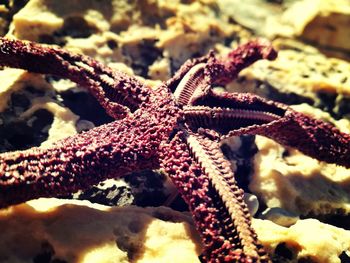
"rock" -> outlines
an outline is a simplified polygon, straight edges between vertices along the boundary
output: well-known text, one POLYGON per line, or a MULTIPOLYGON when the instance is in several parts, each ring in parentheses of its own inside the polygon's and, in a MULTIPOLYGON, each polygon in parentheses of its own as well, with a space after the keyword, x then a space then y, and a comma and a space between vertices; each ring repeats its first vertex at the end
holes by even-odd
POLYGON ((222 12, 231 17, 232 19, 256 32, 257 34, 265 36, 271 39, 277 37, 296 38, 300 38, 307 41, 324 48, 335 50, 346 53, 350 51, 350 36, 349 32, 350 14, 350 2, 347 0, 340 0, 336 2, 329 0, 285 0, 283 1, 249 0, 242 2, 238 0, 222 0, 218 2, 222 12))
MULTIPOLYGON (((335 3, 333 0, 304 0, 302 1, 297 1, 287 9, 281 18, 281 22, 285 25, 288 25, 292 27, 292 35, 288 35, 288 37, 299 37, 307 41, 329 49, 336 49, 343 50, 350 53, 350 41, 349 28, 348 26, 350 22, 350 2, 347 0, 340 0, 335 3)), ((283 36, 283 32, 279 31, 278 34, 283 36)))
POLYGON ((339 257, 342 255, 347 260, 350 258, 343 254, 350 250, 350 231, 346 230, 322 223, 315 219, 306 219, 297 221, 294 225, 287 227, 280 226, 268 220, 254 219, 252 226, 256 229, 259 238, 271 254, 275 255, 272 258, 274 262, 311 262, 334 263, 340 263, 341 261, 339 257))
MULTIPOLYGON (((257 135, 256 141, 259 151, 255 157, 254 173, 250 181, 249 189, 261 200, 269 207, 279 207, 299 215, 303 215, 312 214, 316 215, 333 214, 350 214, 350 190, 349 186, 350 170, 343 167, 318 161, 305 155, 294 149, 290 148, 286 148, 271 140, 257 135)), ((302 111, 306 113, 313 113, 316 117, 327 121, 330 120, 340 129, 346 132, 350 132, 350 121, 344 119, 337 121, 332 120, 329 114, 313 109, 305 104, 297 107, 297 111, 302 111)))
POLYGON ((132 195, 130 186, 122 179, 108 179, 99 183, 99 184, 95 185, 84 191, 79 191, 73 194, 62 197, 65 198, 70 199, 87 200, 93 203, 109 206, 125 206, 134 204, 134 196, 132 195))
POLYGON ((42 75, 27 73, 21 70, 13 69, 6 69, 0 72, 1 79, 6 76, 1 86, 0 93, 0 138, 0 151, 7 151, 23 149, 40 145, 44 147, 57 140, 76 133, 75 123, 78 117, 69 110, 58 103, 55 92, 50 84, 46 82, 42 75))
POLYGON ((94 0, 82 1, 61 0, 59 4, 54 0, 32 0, 14 16, 11 31, 7 34, 18 38, 51 44, 55 44, 78 53, 83 53, 93 57, 106 64, 117 62, 123 62, 133 69, 134 73, 142 77, 167 80, 188 58, 205 54, 218 43, 225 43, 238 42, 249 37, 250 33, 238 25, 231 25, 216 14, 216 1, 196 1, 185 3, 178 0, 166 4, 162 1, 149 1, 135 2, 115 0, 108 0, 102 5, 94 0))
POLYGON ((0 261, 17 263, 32 262, 45 258, 47 262, 58 262, 91 263, 100 262, 104 263, 111 262, 171 262, 175 259, 180 262, 199 262, 198 255, 201 251, 199 238, 193 227, 190 216, 164 207, 154 208, 140 208, 136 207, 120 208, 112 208, 100 205, 93 205, 87 201, 82 201, 50 199, 40 199, 31 202, 0 211, 0 229, 2 230, 0 242, 0 261))
POLYGON ((300 219, 299 216, 293 213, 281 208, 277 207, 271 207, 273 208, 268 208, 261 213, 259 217, 261 219, 269 220, 281 226, 288 227, 294 224, 300 219))
MULTIPOLYGON (((0 210, 0 228, 2 232, 0 242, 0 261, 13 263, 36 262, 43 260, 47 262, 69 262, 76 263, 103 262, 136 262, 141 263, 152 262, 177 262, 200 263, 198 257, 202 248, 198 234, 195 230, 190 216, 186 213, 177 212, 165 207, 151 208, 130 207, 112 208, 83 201, 71 200, 60 200, 52 199, 39 199, 4 210, 0 210)), ((350 249, 350 231, 322 223, 314 219, 300 220, 289 228, 280 226, 268 220, 253 219, 252 225, 256 230, 259 238, 276 262, 295 262, 308 259, 313 262, 335 263, 340 262, 339 256, 346 257, 342 252, 350 249)))
POLYGON ((278 58, 274 61, 261 60, 241 72, 237 80, 227 87, 228 91, 248 92, 252 92, 268 98, 290 104, 294 104, 307 103, 315 106, 330 112, 339 118, 345 115, 349 114, 350 88, 350 79, 347 73, 350 69, 350 63, 344 60, 333 58, 328 58, 313 47, 302 43, 290 40, 289 41, 278 39, 272 43, 279 49, 278 58))
POLYGON ((256 196, 252 194, 245 192, 244 195, 244 200, 246 203, 248 207, 249 211, 252 217, 253 216, 254 216, 258 210, 259 208, 259 202, 256 196))
MULTIPOLYGON (((261 61, 241 73, 239 79, 227 89, 242 92, 250 91, 289 104, 305 102, 327 111, 340 120, 335 122, 329 115, 323 113, 318 116, 334 123, 346 132, 350 109, 349 63, 345 60, 349 44, 347 3, 342 0, 330 6, 331 1, 259 0, 238 1, 234 0, 168 1, 146 1, 109 0, 104 2, 92 0, 79 1, 32 0, 14 16, 7 35, 59 46, 69 50, 91 56, 117 70, 143 78, 146 84, 153 86, 169 78, 186 59, 206 54, 210 48, 222 53, 242 42, 255 37, 254 33, 273 38, 273 43, 279 51, 279 58, 273 62, 261 61), (345 58, 331 59, 323 55, 317 48, 289 38, 310 41, 329 54, 345 58)), ((180 213, 162 208, 108 208, 79 201, 69 201, 64 205, 41 212, 25 204, 0 212, 0 261, 17 262, 100 261, 135 262, 171 262, 175 258, 180 262, 197 262, 201 246, 188 213, 180 213)), ((293 150, 284 148, 266 139, 256 138, 259 150, 253 165, 252 158, 257 151, 253 136, 244 136, 225 141, 222 148, 235 170, 235 178, 243 189, 254 194, 247 201, 254 215, 258 205, 256 194, 262 207, 268 206, 288 209, 288 217, 281 212, 271 212, 269 217, 289 225, 295 218, 289 213, 329 215, 336 213, 349 214, 348 170, 315 161, 293 150)), ((0 112, 6 111, 13 95, 22 106, 13 108, 13 120, 26 114, 28 124, 36 126, 36 110, 46 110, 54 116, 49 130, 45 125, 39 129, 47 132, 47 142, 37 141, 44 147, 59 139, 110 121, 106 115, 98 114, 92 118, 91 112, 98 112, 97 102, 79 87, 69 81, 6 69, 1 73, 0 112), (33 97, 28 104, 21 93, 29 85, 46 93, 33 97)), ((339 262, 339 256, 345 258, 349 243, 348 231, 320 223, 316 220, 300 220, 289 228, 279 226, 267 220, 252 220, 260 237, 276 262, 309 259, 320 262, 339 262)), ((163 201, 163 179, 147 173, 139 177, 133 173, 127 179, 134 187, 109 185, 106 181, 103 188, 94 187, 82 195, 112 205, 126 205, 138 199, 139 206, 160 205, 163 201), (132 197, 128 194, 133 190, 137 193, 132 197)), ((5 31, 10 20, 7 6, 0 4, 0 31, 5 31)), ((0 126, 9 120, 1 117, 0 126)), ((309 110, 302 106, 299 110, 309 110)), ((48 202, 58 202, 56 198, 48 202)))

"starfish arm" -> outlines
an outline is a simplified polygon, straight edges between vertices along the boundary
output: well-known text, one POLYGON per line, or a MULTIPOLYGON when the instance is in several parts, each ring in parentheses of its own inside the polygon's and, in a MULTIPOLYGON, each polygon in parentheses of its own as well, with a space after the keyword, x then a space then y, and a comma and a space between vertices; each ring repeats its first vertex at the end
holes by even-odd
POLYGON ((166 81, 166 85, 168 86, 171 91, 171 92, 175 92, 176 89, 181 81, 184 77, 192 68, 198 64, 203 64, 207 63, 209 59, 212 55, 214 53, 210 52, 209 55, 204 56, 197 58, 187 60, 176 72, 173 76, 173 77, 166 81))
POLYGON ((186 105, 191 104, 194 98, 201 96, 204 92, 210 88, 209 80, 205 76, 204 74, 206 66, 206 63, 200 63, 195 65, 186 73, 178 84, 175 90, 174 96, 179 105, 186 105))
POLYGON ((236 78, 240 71, 260 59, 267 59, 271 60, 276 58, 277 54, 269 42, 259 39, 242 45, 225 56, 217 58, 213 52, 211 52, 206 56, 196 59, 187 61, 178 71, 173 78, 168 81, 167 84, 174 93, 175 98, 180 105, 187 105, 192 104, 199 98, 206 95, 210 90, 212 84, 224 85, 236 78))
POLYGON ((242 129, 242 127, 247 127, 261 125, 277 120, 281 118, 280 116, 270 112, 261 111, 250 109, 237 109, 216 107, 200 106, 186 106, 183 110, 186 121, 191 129, 195 131, 199 128, 204 128, 214 130, 222 134, 226 134, 231 131, 234 130, 242 129))
POLYGON ((250 260, 264 262, 268 262, 269 260, 253 229, 250 227, 250 216, 246 205, 243 200, 243 191, 237 187, 229 162, 224 158, 222 153, 219 148, 219 144, 195 135, 180 135, 178 134, 163 151, 164 155, 162 164, 168 174, 189 206, 195 220, 197 228, 202 236, 205 248, 203 259, 209 262, 246 262, 250 260))
POLYGON ((84 189, 105 179, 120 176, 135 171, 146 169, 154 169, 159 167, 157 154, 160 140, 157 126, 150 124, 149 118, 126 118, 121 121, 117 121, 92 129, 87 132, 70 137, 58 142, 50 148, 32 148, 28 150, 0 154, 0 208, 39 197, 53 197, 74 192, 80 189, 84 189))
POLYGON ((221 93, 211 92, 210 96, 204 97, 198 103, 200 106, 195 107, 191 106, 184 109, 185 115, 194 128, 209 128, 214 129, 222 133, 227 137, 248 134, 259 134, 271 138, 284 145, 296 148, 302 152, 316 159, 330 163, 335 163, 346 167, 350 167, 350 135, 341 132, 330 124, 295 111, 280 103, 273 102, 252 94, 244 94, 223 92, 221 93), (217 108, 218 105, 224 108, 217 108))
POLYGON ((277 102, 271 101, 256 95, 248 93, 241 93, 219 92, 212 90, 206 95, 197 100, 195 104, 187 107, 187 112, 189 113, 193 112, 208 109, 210 108, 215 111, 211 112, 215 115, 216 110, 213 109, 220 108, 233 115, 230 118, 234 117, 237 118, 241 117, 241 119, 249 119, 249 117, 257 118, 258 115, 265 121, 278 119, 284 116, 288 108, 288 106, 277 102))
POLYGON ((208 62, 207 73, 210 76, 212 84, 224 85, 235 79, 240 71, 245 68, 257 61, 263 59, 273 60, 277 57, 277 53, 268 41, 263 39, 258 39, 239 46, 225 56, 218 58, 214 58, 208 62))
POLYGON ((117 119, 124 117, 128 114, 129 110, 134 111, 138 108, 141 103, 147 103, 151 90, 143 85, 136 79, 121 72, 116 72, 96 61, 86 56, 74 54, 60 49, 45 47, 35 43, 16 40, 11 40, 4 38, 0 38, 0 65, 24 69, 32 72, 46 74, 51 74, 69 79, 86 88, 92 93, 111 116, 117 119))
POLYGON ((254 131, 241 131, 245 133, 256 133, 273 139, 283 145, 293 147, 299 150, 305 154, 322 161, 330 163, 334 163, 345 167, 350 168, 350 135, 342 132, 332 125, 323 121, 315 119, 311 117, 293 110, 288 110, 284 118, 261 127, 259 127, 254 131))

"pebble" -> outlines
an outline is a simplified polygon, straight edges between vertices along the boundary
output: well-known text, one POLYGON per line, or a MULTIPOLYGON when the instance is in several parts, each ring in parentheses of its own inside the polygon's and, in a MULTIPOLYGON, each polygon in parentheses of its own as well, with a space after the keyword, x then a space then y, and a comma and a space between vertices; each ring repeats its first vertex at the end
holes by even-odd
POLYGON ((257 197, 253 194, 245 192, 244 195, 244 200, 246 203, 248 207, 249 211, 252 216, 254 216, 258 210, 259 206, 259 202, 257 197))
POLYGON ((279 225, 286 227, 288 227, 294 224, 300 219, 299 216, 291 212, 281 208, 277 207, 271 207, 273 208, 268 208, 262 212, 260 216, 258 217, 261 219, 266 219, 271 221, 279 225))

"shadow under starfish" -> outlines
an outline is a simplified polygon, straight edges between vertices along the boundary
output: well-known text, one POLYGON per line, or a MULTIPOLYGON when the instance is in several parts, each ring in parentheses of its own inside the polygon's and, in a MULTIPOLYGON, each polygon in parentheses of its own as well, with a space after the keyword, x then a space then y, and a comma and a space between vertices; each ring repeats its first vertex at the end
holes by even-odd
POLYGON ((216 92, 211 87, 215 85, 224 85, 236 77, 239 71, 260 59, 275 59, 276 53, 269 44, 261 40, 252 41, 222 57, 216 57, 213 52, 206 56, 187 61, 171 79, 153 90, 147 87, 134 78, 115 71, 86 56, 72 54, 64 50, 46 47, 34 43, 0 38, 0 65, 25 69, 36 73, 52 74, 69 79, 88 89, 115 121, 59 141, 49 148, 32 148, 27 150, 0 154, 0 209, 5 207, 39 197, 53 197, 87 188, 105 179, 119 177, 134 171, 162 168, 166 171, 189 206, 205 247, 201 259, 206 262, 270 262, 269 258, 251 226, 250 214, 243 200, 243 192, 237 185, 229 161, 225 159, 220 149, 220 142, 223 138, 244 134, 260 134, 271 138, 282 144, 294 147, 307 154, 320 160, 350 167, 350 136, 341 132, 329 124, 294 111, 285 105, 264 99, 252 94, 216 92))

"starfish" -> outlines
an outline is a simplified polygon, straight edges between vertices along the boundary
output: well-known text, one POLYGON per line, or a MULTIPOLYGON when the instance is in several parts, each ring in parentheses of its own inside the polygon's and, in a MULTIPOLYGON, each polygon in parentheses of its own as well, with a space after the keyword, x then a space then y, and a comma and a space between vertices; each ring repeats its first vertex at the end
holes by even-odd
POLYGON ((277 53, 265 40, 254 40, 221 57, 211 52, 205 56, 186 61, 172 78, 152 90, 135 78, 109 68, 86 56, 73 54, 64 50, 23 41, 0 38, 0 65, 25 69, 32 72, 54 75, 72 80, 89 91, 115 120, 111 122, 59 141, 47 148, 35 147, 31 149, 0 154, 0 209, 39 197, 54 197, 84 189, 105 179, 119 177, 132 172, 148 169, 163 169, 172 180, 188 205, 205 247, 200 259, 204 262, 270 262, 269 257, 251 226, 251 217, 243 198, 244 192, 238 186, 229 162, 220 150, 220 142, 225 138, 246 134, 257 134, 269 137, 284 145, 294 147, 306 154, 319 160, 337 164, 350 168, 350 135, 341 132, 332 125, 297 112, 283 104, 267 100, 253 94, 218 92, 212 87, 223 86, 236 77, 241 70, 260 59, 275 59, 277 53))

